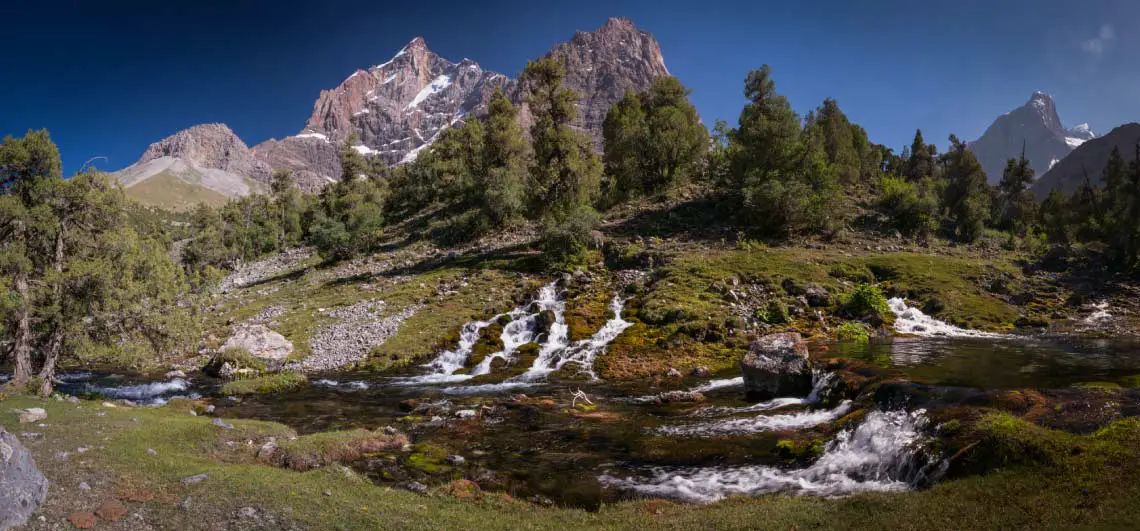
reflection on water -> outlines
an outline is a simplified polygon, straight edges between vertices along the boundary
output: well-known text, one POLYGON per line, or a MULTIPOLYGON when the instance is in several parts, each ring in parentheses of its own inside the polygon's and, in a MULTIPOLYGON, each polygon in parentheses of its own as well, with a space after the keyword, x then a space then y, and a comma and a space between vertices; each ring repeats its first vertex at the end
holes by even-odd
POLYGON ((851 344, 832 344, 828 355, 847 357, 868 361, 880 366, 899 368, 921 383, 988 388, 1038 387, 1043 388, 1068 387, 1076 383, 1097 381, 1116 382, 1140 373, 1140 341, 1133 339, 1109 338, 1075 338, 1053 339, 1023 337, 1006 339, 972 338, 929 338, 899 337, 890 340, 861 345, 851 344))

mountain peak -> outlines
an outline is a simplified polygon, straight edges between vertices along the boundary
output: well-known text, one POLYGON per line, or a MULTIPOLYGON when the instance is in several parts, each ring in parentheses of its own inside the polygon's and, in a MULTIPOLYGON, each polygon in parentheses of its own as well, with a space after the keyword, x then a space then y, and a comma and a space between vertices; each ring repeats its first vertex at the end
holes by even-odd
POLYGON ((1039 90, 1034 92, 1031 96, 1030 101, 1052 101, 1052 97, 1048 93, 1044 91, 1039 90))
POLYGON ((610 17, 602 27, 602 29, 635 29, 635 26, 632 20, 624 17, 610 17))
POLYGON ((1000 179, 1007 160, 1019 156, 1023 149, 1037 175, 1042 175, 1088 138, 1089 132, 1081 133, 1064 129, 1057 111, 1055 101, 1049 93, 1039 90, 1032 93, 1029 101, 1020 107, 997 118, 981 137, 969 146, 982 165, 990 182, 995 183, 1000 179))
POLYGON ((416 36, 406 45, 400 51, 428 50, 425 39, 421 36, 416 36))

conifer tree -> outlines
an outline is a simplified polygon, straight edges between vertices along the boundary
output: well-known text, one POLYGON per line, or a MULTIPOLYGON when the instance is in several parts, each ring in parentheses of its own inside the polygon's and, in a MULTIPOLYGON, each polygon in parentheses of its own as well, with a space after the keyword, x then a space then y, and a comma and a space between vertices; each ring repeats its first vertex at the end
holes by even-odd
MULTIPOLYGON (((955 240, 966 243, 974 242, 981 236, 989 216, 989 194, 985 174, 976 158, 955 135, 950 135, 951 150, 945 155, 947 186, 944 195, 943 203, 948 215, 955 240)), ((916 144, 921 138, 917 137, 916 144)))

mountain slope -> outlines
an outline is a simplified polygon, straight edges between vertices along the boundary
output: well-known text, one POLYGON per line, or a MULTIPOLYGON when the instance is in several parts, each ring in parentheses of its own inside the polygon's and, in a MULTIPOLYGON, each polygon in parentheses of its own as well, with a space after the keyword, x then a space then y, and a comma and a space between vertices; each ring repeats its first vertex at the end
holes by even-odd
POLYGON ((969 146, 981 163, 990 183, 999 183, 1008 158, 1018 158, 1024 148, 1026 156, 1036 175, 1041 176, 1083 142, 1095 136, 1084 123, 1070 130, 1063 129, 1053 98, 1043 91, 1034 92, 1026 104, 997 118, 981 137, 969 146))
POLYGON ((1082 143, 1070 154, 1058 163, 1035 183, 1032 190, 1038 198, 1045 198, 1052 189, 1056 188, 1069 195, 1084 182, 1087 175, 1092 182, 1099 183, 1109 156, 1113 148, 1118 148, 1126 161, 1134 160, 1137 145, 1140 141, 1140 123, 1129 123, 1116 128, 1106 135, 1082 143))
POLYGON ((264 189, 271 177, 272 167, 256 158, 249 148, 225 124, 204 124, 185 129, 149 146, 138 162, 113 174, 126 189, 127 194, 145 204, 178 210, 190 209, 198 202, 217 204, 227 198, 246 195, 264 189))

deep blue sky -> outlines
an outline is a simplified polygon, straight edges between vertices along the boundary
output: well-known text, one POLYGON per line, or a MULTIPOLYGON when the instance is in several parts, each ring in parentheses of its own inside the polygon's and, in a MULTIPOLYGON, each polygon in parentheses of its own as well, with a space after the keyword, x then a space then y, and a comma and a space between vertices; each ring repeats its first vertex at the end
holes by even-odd
POLYGON ((692 97, 707 124, 720 117, 734 124, 743 103, 742 81, 749 69, 771 63, 778 88, 802 114, 830 96, 877 141, 898 148, 909 142, 917 126, 942 148, 951 131, 966 139, 977 138, 997 115, 1024 103, 1035 89, 1050 91, 1066 126, 1088 121, 1099 134, 1140 116, 1140 1, 1114 0, 796 1, 685 2, 636 0, 508 2, 438 1, 294 1, 102 2, 0 1, 0 135, 47 127, 61 148, 68 173, 95 155, 109 157, 99 167, 116 170, 133 162, 149 144, 183 128, 203 122, 225 122, 250 145, 299 132, 320 90, 334 87, 355 70, 385 61, 414 36, 423 35, 431 49, 454 61, 468 56, 487 68, 515 76, 529 58, 537 57, 578 30, 594 30, 610 16, 626 16, 659 39, 668 68, 694 91, 692 97))

